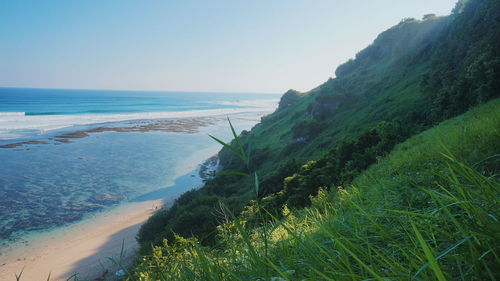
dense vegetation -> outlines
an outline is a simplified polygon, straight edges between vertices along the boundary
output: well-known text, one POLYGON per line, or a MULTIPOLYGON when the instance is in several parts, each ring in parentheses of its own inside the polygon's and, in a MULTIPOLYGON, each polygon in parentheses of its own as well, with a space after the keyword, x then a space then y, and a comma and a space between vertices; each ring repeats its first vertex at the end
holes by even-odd
POLYGON ((500 102, 495 100, 462 116, 442 122, 497 97, 500 91, 500 1, 488 0, 459 1, 449 17, 425 16, 423 20, 406 19, 378 36, 372 44, 336 70, 336 76, 306 94, 291 90, 284 94, 276 111, 265 117, 249 132, 245 131, 231 144, 238 152, 225 148, 218 154, 224 170, 238 173, 217 175, 202 188, 183 194, 170 210, 157 213, 141 229, 138 236, 145 258, 137 264, 135 278, 143 280, 271 280, 361 280, 365 279, 470 280, 494 280, 498 273, 498 244, 500 232, 498 198, 499 109, 500 102))
MULTIPOLYGON (((202 246, 196 238, 175 237, 154 248, 152 255, 143 258, 136 267, 133 279, 144 280, 414 280, 495 280, 499 276, 500 206, 500 185, 496 177, 500 167, 500 131, 500 99, 489 103, 413 137, 399 145, 386 157, 354 179, 352 185, 328 191, 321 189, 316 196, 310 197, 311 205, 304 209, 292 211, 287 207, 282 208, 283 219, 262 220, 260 226, 248 224, 262 213, 270 216, 265 209, 257 205, 248 208, 238 217, 218 227, 218 237, 216 246, 202 246)), ((232 217, 230 210, 225 209, 226 216, 232 217)))

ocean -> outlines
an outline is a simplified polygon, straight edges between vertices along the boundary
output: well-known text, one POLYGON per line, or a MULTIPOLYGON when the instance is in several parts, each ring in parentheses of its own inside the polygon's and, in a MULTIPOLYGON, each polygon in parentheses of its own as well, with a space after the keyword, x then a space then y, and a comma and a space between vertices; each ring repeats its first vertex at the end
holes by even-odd
POLYGON ((246 94, 167 92, 38 89, 0 88, 0 249, 30 236, 56 229, 60 229, 131 202, 174 198, 183 192, 202 185, 202 180, 198 174, 199 164, 222 148, 207 136, 211 134, 227 141, 231 139, 231 133, 227 121, 228 116, 238 130, 249 130, 260 121, 260 117, 275 110, 280 95, 270 94, 246 94))
POLYGON ((181 117, 204 116, 266 110, 273 110, 280 95, 258 94, 202 93, 178 92, 122 91, 82 90, 38 89, 0 88, 0 140, 13 139, 42 134, 46 131, 77 125, 129 120, 181 117))

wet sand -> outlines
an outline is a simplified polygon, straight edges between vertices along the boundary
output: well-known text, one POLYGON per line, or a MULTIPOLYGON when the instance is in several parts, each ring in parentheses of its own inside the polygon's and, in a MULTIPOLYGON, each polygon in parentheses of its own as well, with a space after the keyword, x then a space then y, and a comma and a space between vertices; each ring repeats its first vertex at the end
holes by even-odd
MULTIPOLYGON (((129 202, 124 205, 110 211, 96 214, 95 217, 76 223, 63 231, 57 229, 53 231, 27 239, 23 242, 15 244, 0 255, 0 281, 16 280, 15 276, 22 272, 21 281, 46 280, 50 273, 50 281, 65 281, 76 274, 79 280, 94 280, 101 277, 105 277, 112 281, 118 267, 116 262, 120 261, 125 268, 133 262, 138 245, 136 238, 137 233, 140 227, 151 215, 160 210, 169 208, 177 196, 192 188, 186 185, 174 197, 138 202, 129 202), (115 262, 111 261, 111 257, 115 262)), ((204 181, 212 177, 218 167, 218 158, 215 154, 207 159, 197 168, 198 176, 204 181)))
POLYGON ((161 208, 162 200, 135 203, 129 203, 125 206, 106 213, 98 214, 95 219, 84 221, 71 226, 69 230, 62 233, 51 234, 49 233, 30 242, 28 246, 22 247, 18 246, 0 256, 0 280, 15 280, 15 274, 22 272, 21 280, 46 280, 50 273, 52 281, 66 280, 74 274, 78 273, 78 280, 92 280, 103 276, 108 271, 107 277, 113 276, 117 268, 109 258, 119 260, 123 242, 124 255, 122 259, 125 266, 130 264, 138 246, 135 237, 141 225, 156 211, 155 207, 161 208))
MULTIPOLYGON (((130 265, 134 258, 138 245, 135 238, 140 227, 149 217, 161 208, 168 208, 173 202, 173 198, 136 202, 129 202, 110 211, 96 214, 94 218, 86 219, 67 227, 64 231, 56 230, 26 238, 22 243, 15 243, 0 253, 0 281, 16 280, 16 276, 22 272, 20 280, 46 280, 50 273, 50 280, 54 281, 67 280, 76 273, 79 280, 92 280, 105 276, 111 279, 118 268, 110 259, 117 261, 121 259, 124 266, 130 265), (123 244, 123 254, 120 259, 123 244)), ((55 144, 62 144, 71 142, 76 139, 86 137, 90 134, 109 131, 118 132, 137 132, 162 131, 188 134, 197 132, 202 127, 217 123, 225 119, 224 117, 206 117, 202 118, 135 121, 119 127, 100 127, 58 135, 50 139, 55 144)), ((200 179, 205 180, 215 173, 218 161, 216 157, 212 157, 198 170, 200 179)), ((48 144, 45 140, 10 144, 0 147, 7 148, 14 148, 19 147, 29 150, 26 146, 48 144)), ((192 159, 196 162, 201 159, 192 159)))

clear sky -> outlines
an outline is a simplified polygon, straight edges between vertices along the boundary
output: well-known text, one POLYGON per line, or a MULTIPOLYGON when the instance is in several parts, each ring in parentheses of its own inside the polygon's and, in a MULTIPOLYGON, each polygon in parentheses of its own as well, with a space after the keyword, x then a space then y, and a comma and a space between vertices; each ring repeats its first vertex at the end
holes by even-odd
POLYGON ((291 88, 303 91, 311 89, 333 76, 335 68, 372 42, 379 33, 396 24, 404 17, 420 18, 427 13, 448 15, 457 0, 222 0, 59 0, 0 0, 0 87, 21 87, 192 91, 261 92, 281 93, 291 88))

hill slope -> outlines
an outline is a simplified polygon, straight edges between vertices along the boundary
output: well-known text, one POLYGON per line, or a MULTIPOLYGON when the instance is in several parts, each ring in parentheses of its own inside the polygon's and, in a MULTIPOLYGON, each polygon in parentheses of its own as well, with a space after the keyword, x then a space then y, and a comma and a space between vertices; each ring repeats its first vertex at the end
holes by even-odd
POLYGON ((312 200, 312 207, 292 211, 283 207, 283 219, 275 219, 256 227, 248 227, 248 221, 258 213, 267 213, 262 209, 247 210, 240 217, 219 227, 219 236, 217 247, 202 247, 196 239, 177 238, 154 250, 154 254, 137 265, 135 277, 141 280, 372 280, 496 280, 500 273, 499 264, 500 216, 500 185, 496 177, 500 168, 500 127, 500 100, 496 99, 463 115, 444 122, 400 144, 386 157, 354 179, 353 184, 346 188, 320 191, 312 200))
MULTIPOLYGON (((422 21, 409 19, 380 34, 371 45, 357 54, 356 58, 338 67, 335 78, 304 94, 292 90, 285 93, 276 112, 266 117, 249 132, 243 132, 240 137, 243 148, 249 155, 250 162, 248 166, 226 149, 221 150, 220 159, 225 171, 257 172, 259 184, 258 197, 273 216, 278 216, 284 203, 291 208, 301 208, 310 204, 308 196, 316 194, 319 187, 330 188, 348 184, 364 170, 391 151, 394 145, 423 130, 497 96, 500 89, 500 2, 491 0, 460 1, 451 16, 445 17, 429 17, 422 21), (303 166, 308 160, 316 160, 303 166)), ((169 211, 161 212, 150 219, 140 231, 139 238, 145 252, 149 252, 151 244, 160 245, 165 237, 173 239, 173 233, 186 237, 196 236, 205 244, 215 243, 216 227, 221 220, 212 214, 220 201, 235 214, 241 212, 251 199, 255 198, 254 179, 232 175, 216 176, 201 189, 183 194, 169 211)))

